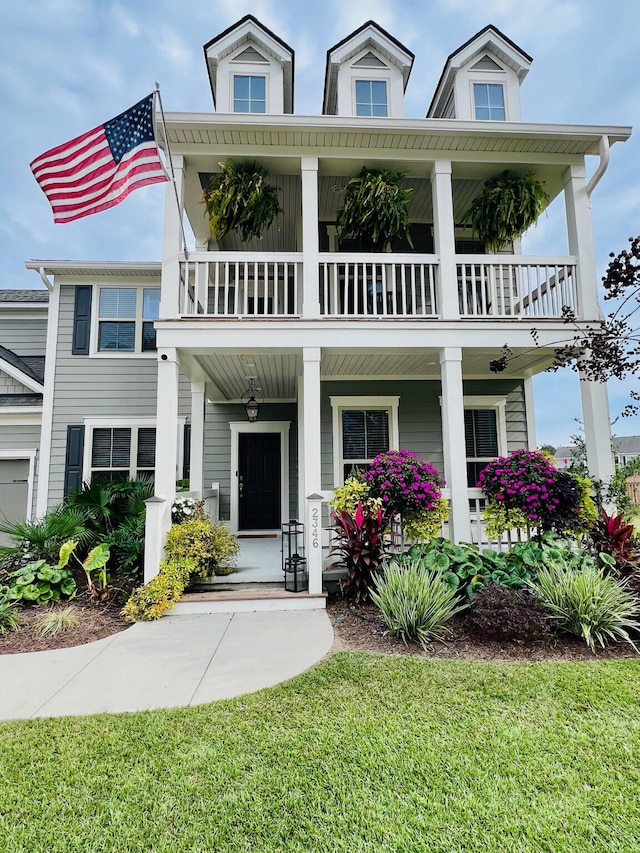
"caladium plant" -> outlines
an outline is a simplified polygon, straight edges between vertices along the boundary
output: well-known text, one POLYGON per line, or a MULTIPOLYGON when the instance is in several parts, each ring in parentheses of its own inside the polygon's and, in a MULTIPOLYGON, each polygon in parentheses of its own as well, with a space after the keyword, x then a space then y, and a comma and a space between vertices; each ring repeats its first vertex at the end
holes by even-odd
POLYGON ((385 552, 385 544, 384 535, 393 517, 384 513, 380 506, 370 507, 359 502, 353 514, 344 509, 334 511, 332 515, 334 522, 333 530, 338 535, 328 555, 340 557, 334 564, 345 565, 347 572, 341 583, 343 593, 357 602, 367 600, 374 576, 380 571, 385 552))

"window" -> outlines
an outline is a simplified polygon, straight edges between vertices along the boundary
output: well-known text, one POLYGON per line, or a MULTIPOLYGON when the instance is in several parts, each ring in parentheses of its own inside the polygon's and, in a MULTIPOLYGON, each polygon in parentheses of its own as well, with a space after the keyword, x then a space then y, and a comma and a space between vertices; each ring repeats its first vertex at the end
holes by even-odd
POLYGON ((380 116, 385 117, 388 115, 387 106, 387 85, 385 80, 355 80, 356 116, 380 116))
POLYGON ((499 120, 504 121, 506 118, 504 95, 504 89, 501 84, 479 83, 474 83, 473 87, 475 111, 475 118, 478 120, 499 120))
POLYGON ((330 397, 333 415, 334 462, 334 478, 336 486, 343 483, 354 467, 363 468, 378 454, 397 447, 398 423, 398 397, 330 397))
POLYGON ((266 79, 264 76, 242 75, 234 75, 233 82, 233 94, 234 112, 249 113, 266 113, 266 79))
POLYGON ((98 305, 98 352, 150 352, 156 350, 156 334, 153 321, 159 317, 160 288, 108 287, 100 287, 98 305))
POLYGON ((499 456, 497 413, 496 409, 468 409, 464 411, 465 427, 465 441, 466 449, 468 486, 475 489, 480 473, 489 461, 499 456))
POLYGON ((148 478, 153 480, 155 464, 155 448, 156 432, 155 427, 95 427, 92 432, 90 471, 91 479, 106 483, 122 482, 128 479, 148 478))

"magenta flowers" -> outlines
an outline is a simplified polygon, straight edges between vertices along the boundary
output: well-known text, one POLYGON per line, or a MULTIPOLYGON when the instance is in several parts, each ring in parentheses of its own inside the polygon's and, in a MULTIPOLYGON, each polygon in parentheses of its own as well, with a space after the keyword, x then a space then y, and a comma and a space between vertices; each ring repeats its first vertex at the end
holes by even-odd
POLYGON ((441 498, 441 487, 445 484, 436 468, 429 462, 421 460, 416 454, 406 450, 391 450, 376 456, 367 469, 362 474, 362 479, 368 484, 370 493, 374 497, 380 497, 386 505, 392 508, 394 512, 409 515, 434 508, 441 498))

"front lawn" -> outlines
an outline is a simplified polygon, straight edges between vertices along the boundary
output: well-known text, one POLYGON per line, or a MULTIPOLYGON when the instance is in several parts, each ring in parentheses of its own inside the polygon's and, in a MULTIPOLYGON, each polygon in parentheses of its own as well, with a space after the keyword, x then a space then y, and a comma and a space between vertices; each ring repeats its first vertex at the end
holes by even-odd
POLYGON ((629 851, 640 849, 640 661, 518 664, 473 663, 341 653, 284 685, 257 694, 191 709, 10 723, 0 726, 0 847, 3 852, 56 853, 231 851, 424 851, 430 853, 461 851, 550 851, 629 851))

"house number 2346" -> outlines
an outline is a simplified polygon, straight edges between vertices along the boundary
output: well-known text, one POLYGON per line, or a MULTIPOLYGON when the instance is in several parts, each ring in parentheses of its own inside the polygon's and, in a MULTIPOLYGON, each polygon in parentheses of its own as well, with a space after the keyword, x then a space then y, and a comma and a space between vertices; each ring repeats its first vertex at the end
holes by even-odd
POLYGON ((319 548, 320 543, 319 540, 319 531, 320 527, 319 518, 319 508, 316 506, 311 508, 311 537, 312 547, 315 549, 319 548))

